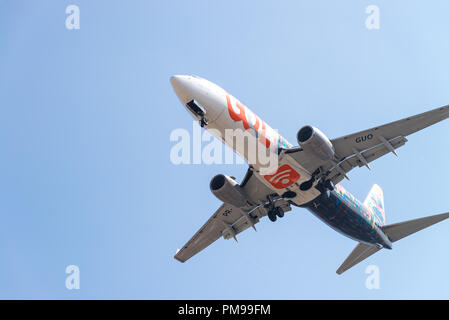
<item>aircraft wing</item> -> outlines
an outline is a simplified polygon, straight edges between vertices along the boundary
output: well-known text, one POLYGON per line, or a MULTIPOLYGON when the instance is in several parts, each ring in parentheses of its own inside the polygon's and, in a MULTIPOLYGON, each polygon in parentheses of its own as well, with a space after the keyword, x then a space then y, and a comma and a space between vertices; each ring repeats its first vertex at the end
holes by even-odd
POLYGON ((223 203, 220 207, 209 219, 181 249, 175 254, 175 259, 184 262, 208 246, 222 236, 228 239, 235 236, 239 233, 245 230, 252 225, 258 222, 260 217, 255 214, 250 216, 239 208, 236 208, 228 204, 223 203), (244 216, 248 215, 250 221, 244 216))
POLYGON ((390 152, 396 153, 394 150, 404 145, 407 141, 405 137, 443 120, 449 117, 449 105, 426 112, 387 124, 362 131, 331 140, 335 150, 336 156, 336 160, 326 164, 323 169, 327 172, 326 177, 335 183, 340 182, 352 168, 357 167, 365 166, 369 167, 368 163, 390 152))
MULTIPOLYGON (((237 241, 237 235, 252 226, 256 231, 255 226, 263 216, 267 215, 267 210, 263 205, 267 200, 267 196, 273 192, 263 185, 258 179, 253 176, 250 168, 241 185, 244 191, 253 201, 253 205, 244 209, 237 208, 229 204, 223 203, 219 208, 199 230, 195 234, 173 257, 181 262, 184 262, 207 247, 221 237, 225 239, 233 238, 237 241)), ((285 212, 292 210, 287 201, 282 199, 278 195, 278 199, 273 199, 275 206, 281 206, 285 212)))

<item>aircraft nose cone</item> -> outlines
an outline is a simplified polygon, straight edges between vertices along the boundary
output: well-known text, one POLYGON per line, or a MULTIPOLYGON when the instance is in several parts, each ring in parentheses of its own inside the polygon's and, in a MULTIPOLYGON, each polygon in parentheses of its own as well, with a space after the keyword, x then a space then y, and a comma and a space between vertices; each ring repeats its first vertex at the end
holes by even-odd
POLYGON ((170 77, 170 81, 172 85, 175 89, 178 88, 182 87, 186 82, 188 78, 187 76, 181 75, 174 75, 170 77))
POLYGON ((213 123, 227 107, 225 95, 227 93, 222 89, 208 81, 195 75, 173 75, 170 79, 171 84, 178 97, 183 105, 195 119, 199 120, 199 116, 197 109, 188 104, 193 100, 197 107, 202 110, 209 124, 213 123))
POLYGON ((181 75, 175 75, 170 78, 170 80, 171 84, 174 90, 181 101, 184 105, 191 100, 191 81, 189 76, 181 75))

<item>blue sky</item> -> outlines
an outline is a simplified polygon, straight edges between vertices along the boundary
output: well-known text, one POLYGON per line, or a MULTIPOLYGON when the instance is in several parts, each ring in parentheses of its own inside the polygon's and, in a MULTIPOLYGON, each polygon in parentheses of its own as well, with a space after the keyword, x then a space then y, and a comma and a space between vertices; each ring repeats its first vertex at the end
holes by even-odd
MULTIPOLYGON (((217 172, 243 178, 247 165, 173 165, 170 161, 170 133, 177 128, 192 130, 192 117, 182 108, 169 83, 172 74, 195 74, 211 80, 232 93, 294 144, 297 130, 306 123, 316 126, 332 138, 449 104, 448 1, 367 1, 351 2, 317 1, 96 1, 9 1, 0 3, 0 261, 0 298, 48 298, 69 299, 90 298, 203 299, 332 299, 449 298, 448 256, 449 222, 443 222, 397 243, 392 251, 382 251, 340 276, 334 272, 356 244, 332 230, 304 209, 295 209, 273 225, 267 218, 258 225, 258 233, 249 230, 239 236, 239 244, 221 239, 184 265, 172 259, 176 249, 184 244, 221 204, 209 191, 208 183, 217 172), (65 8, 72 3, 80 7, 80 30, 65 29, 65 8), (72 264, 80 267, 80 290, 65 289, 65 267, 72 264), (367 290, 365 268, 374 263, 380 270, 380 290, 367 290), (365 26, 367 5, 380 7, 380 30, 368 30, 365 26)), ((353 171, 343 186, 362 200, 375 182, 384 188, 387 224, 449 211, 447 178, 449 120, 409 137, 409 142, 398 151, 399 159, 390 154, 372 164, 372 171, 362 168, 353 171)))

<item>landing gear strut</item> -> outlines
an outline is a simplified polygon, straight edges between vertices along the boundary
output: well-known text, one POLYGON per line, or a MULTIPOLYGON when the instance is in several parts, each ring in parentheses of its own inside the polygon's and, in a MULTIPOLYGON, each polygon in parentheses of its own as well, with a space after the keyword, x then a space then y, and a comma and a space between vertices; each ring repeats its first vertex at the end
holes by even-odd
POLYGON ((327 190, 332 191, 333 191, 335 186, 331 180, 326 180, 323 182, 319 182, 316 187, 319 191, 323 193, 327 191, 327 190))
POLYGON ((332 181, 331 180, 327 180, 324 182, 324 186, 331 191, 335 190, 334 189, 334 185, 332 181))

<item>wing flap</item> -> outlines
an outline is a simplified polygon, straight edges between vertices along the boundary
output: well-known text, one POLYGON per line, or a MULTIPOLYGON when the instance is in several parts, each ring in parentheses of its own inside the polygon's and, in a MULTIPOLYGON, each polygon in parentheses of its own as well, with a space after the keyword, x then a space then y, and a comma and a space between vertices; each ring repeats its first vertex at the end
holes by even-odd
MULTIPOLYGON (((329 170, 328 178, 330 179, 335 183, 340 182, 344 177, 342 171, 346 173, 356 167, 360 167, 366 165, 364 162, 369 163, 392 151, 383 143, 380 143, 366 150, 358 151, 363 158, 362 160, 354 151, 350 155, 345 158, 338 164, 334 163, 330 163, 323 167, 325 170, 329 170), (343 170, 338 170, 336 166, 338 166, 343 170)), ((393 149, 396 149, 404 145, 407 141, 406 137, 400 136, 388 140, 388 142, 393 149)))

